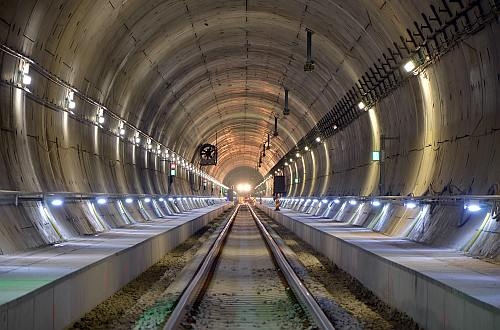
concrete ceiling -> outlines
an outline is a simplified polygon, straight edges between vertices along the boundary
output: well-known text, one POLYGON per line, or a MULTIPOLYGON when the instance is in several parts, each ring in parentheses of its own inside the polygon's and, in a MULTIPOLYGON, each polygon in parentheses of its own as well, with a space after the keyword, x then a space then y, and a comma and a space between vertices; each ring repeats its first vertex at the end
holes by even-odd
MULTIPOLYGON (((387 47, 403 33, 420 11, 435 1, 409 0, 399 1, 365 0, 296 1, 292 0, 264 1, 251 0, 207 1, 120 0, 98 1, 26 1, 0 5, 5 17, 12 16, 26 24, 24 41, 16 46, 24 53, 34 55, 43 66, 106 105, 111 110, 187 158, 195 160, 199 144, 217 142, 220 149, 218 166, 209 169, 210 174, 221 180, 232 170, 239 167, 256 167, 262 145, 274 128, 274 115, 279 117, 279 137, 271 139, 272 147, 259 170, 263 175, 309 131, 387 47), (303 69, 306 51, 306 28, 313 30, 313 56, 317 66, 314 72, 306 73, 303 69), (289 88, 291 115, 282 116, 284 87, 289 88)), ((19 43, 19 39, 10 33, 11 43, 19 43)))
POLYGON ((207 1, 121 0, 99 1, 41 1, 0 2, 1 17, 10 30, 0 29, 1 36, 9 46, 36 60, 40 65, 77 88, 135 126, 176 151, 187 159, 196 160, 197 148, 202 143, 217 143, 219 147, 219 165, 208 169, 209 174, 221 180, 232 170, 239 167, 256 167, 262 145, 274 128, 274 116, 279 117, 279 136, 271 140, 272 147, 259 170, 263 176, 313 128, 316 124, 392 44, 433 4, 439 7, 441 1, 328 0, 293 0, 261 1, 255 0, 207 1), (304 72, 303 68, 306 58, 306 28, 313 30, 313 57, 316 63, 315 72, 304 72), (289 88, 291 115, 282 116, 284 87, 289 88))

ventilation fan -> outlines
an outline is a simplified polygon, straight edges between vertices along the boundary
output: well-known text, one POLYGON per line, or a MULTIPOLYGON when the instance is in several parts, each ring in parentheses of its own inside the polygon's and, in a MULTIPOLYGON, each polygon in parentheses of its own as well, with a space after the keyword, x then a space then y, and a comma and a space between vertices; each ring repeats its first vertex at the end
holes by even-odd
POLYGON ((216 165, 217 163, 217 147, 211 144, 203 144, 200 148, 200 156, 201 160, 200 161, 200 165, 216 165))

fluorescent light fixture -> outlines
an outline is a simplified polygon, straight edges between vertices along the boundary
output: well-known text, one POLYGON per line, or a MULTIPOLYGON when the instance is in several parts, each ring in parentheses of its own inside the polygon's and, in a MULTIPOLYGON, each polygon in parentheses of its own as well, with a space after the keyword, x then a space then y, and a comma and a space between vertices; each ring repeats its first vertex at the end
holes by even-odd
POLYGON ((168 197, 168 201, 172 202, 173 200, 174 202, 174 198, 170 197, 169 199, 168 197))
POLYGON ((380 151, 373 151, 372 154, 372 160, 375 161, 380 161, 380 151))
POLYGON ((417 205, 415 202, 410 201, 405 203, 406 208, 411 209, 413 209, 418 206, 417 205))
POLYGON ((336 204, 339 204, 340 202, 340 201, 337 197, 336 200, 335 198, 333 202, 336 204))
POLYGON ((133 199, 131 198, 126 198, 125 201, 127 204, 131 204, 133 201, 133 199))
POLYGON ((326 204, 327 202, 328 204, 328 200, 327 199, 323 199, 321 202, 326 204))
POLYGON ((467 206, 466 207, 469 212, 477 212, 481 210, 481 206, 479 204, 475 203, 470 203, 472 204, 467 204, 467 206))
POLYGON ((356 205, 357 203, 357 201, 353 199, 352 198, 349 202, 350 205, 356 205))
POLYGON ((107 199, 105 198, 101 198, 103 197, 99 198, 98 197, 97 202, 98 204, 102 205, 107 203, 107 199))
POLYGON ((162 202, 164 201, 164 198, 159 198, 159 201, 162 202))
POLYGON ((362 102, 357 103, 359 104, 357 105, 360 110, 362 110, 366 108, 366 107, 365 103, 361 101, 362 102))
POLYGON ((31 76, 27 75, 23 75, 22 79, 22 83, 25 85, 30 85, 32 80, 31 76))
POLYGON ((55 199, 51 201, 51 205, 55 206, 59 206, 63 205, 64 201, 61 199, 55 199))
POLYGON ((377 200, 373 200, 371 203, 371 205, 375 206, 376 207, 380 206, 381 204, 381 202, 377 200))
POLYGON ((416 65, 414 61, 413 60, 409 60, 404 66, 405 71, 408 72, 412 72, 416 67, 416 65))
POLYGON ((146 203, 150 203, 151 202, 151 198, 147 197, 144 199, 145 204, 146 203))
POLYGON ((22 73, 25 75, 29 74, 30 66, 30 64, 25 62, 24 60, 21 60, 22 69, 22 73))
POLYGON ((316 137, 315 141, 316 139, 316 142, 320 143, 318 142, 321 142, 321 138, 320 137, 316 137))

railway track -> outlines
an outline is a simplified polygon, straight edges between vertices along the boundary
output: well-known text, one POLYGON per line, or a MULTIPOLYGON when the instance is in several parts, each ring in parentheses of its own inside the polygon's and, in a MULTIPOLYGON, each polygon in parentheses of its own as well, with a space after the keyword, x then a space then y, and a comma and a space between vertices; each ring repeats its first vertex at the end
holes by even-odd
POLYGON ((169 317, 164 329, 192 328, 196 329, 247 328, 285 329, 289 328, 298 329, 333 329, 332 325, 319 306, 293 271, 275 242, 250 206, 245 205, 237 207, 217 238, 169 317))

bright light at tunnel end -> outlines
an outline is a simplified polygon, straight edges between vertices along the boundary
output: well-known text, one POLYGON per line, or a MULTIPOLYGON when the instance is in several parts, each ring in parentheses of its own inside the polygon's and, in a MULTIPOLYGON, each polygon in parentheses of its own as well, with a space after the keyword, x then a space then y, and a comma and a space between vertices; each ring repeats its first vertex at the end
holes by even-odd
POLYGON ((251 191, 252 190, 252 186, 248 183, 241 183, 236 185, 236 190, 241 193, 247 193, 251 191))

